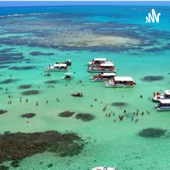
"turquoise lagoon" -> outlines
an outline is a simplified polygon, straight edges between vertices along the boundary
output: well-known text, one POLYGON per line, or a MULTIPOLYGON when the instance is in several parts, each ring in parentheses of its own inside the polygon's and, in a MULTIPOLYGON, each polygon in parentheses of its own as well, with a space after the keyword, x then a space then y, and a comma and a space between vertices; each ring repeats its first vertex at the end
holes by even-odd
MULTIPOLYGON (((50 130, 56 130, 63 133, 68 131, 77 133, 86 142, 84 148, 80 154, 74 156, 60 157, 51 152, 46 152, 27 157, 20 161, 18 169, 31 170, 53 169, 56 170, 88 170, 97 166, 115 166, 121 170, 145 170, 157 169, 170 170, 170 146, 169 129, 170 112, 159 112, 153 107, 157 104, 151 101, 153 92, 162 91, 170 88, 170 71, 169 67, 170 59, 170 36, 169 25, 170 7, 155 7, 155 12, 161 12, 160 23, 145 24, 145 18, 152 9, 147 6, 130 6, 90 7, 45 7, 23 8, 1 8, 0 17, 0 109, 7 110, 7 113, 0 115, 0 133, 2 134, 8 130, 12 133, 19 132, 24 132, 28 133, 37 132, 44 132, 50 130), (93 75, 87 72, 87 62, 96 57, 105 57, 113 61, 118 69, 117 76, 132 76, 134 80, 137 84, 135 88, 105 88, 103 82, 90 82, 88 78, 93 75), (51 73, 50 77, 44 75, 44 67, 51 65, 57 61, 63 61, 67 59, 72 59, 72 64, 69 68, 69 72, 74 72, 74 80, 67 82, 61 79, 65 73, 51 73), (158 138, 142 138, 137 134, 145 128, 157 128, 166 130, 166 136, 158 138), (29 90, 37 90, 41 92, 36 95, 25 96, 20 93, 28 89, 19 89, 19 85, 25 85, 28 84, 32 86, 29 90), (95 116, 94 120, 85 122, 74 117, 78 113, 89 113, 95 116), (58 117, 58 114, 67 110, 75 112, 74 116, 67 118, 58 117), (143 81, 144 76, 163 76, 163 79, 158 81, 143 81), (25 113, 36 113, 36 116, 31 119, 24 119, 20 116, 25 113), (84 98, 75 98, 70 95, 76 91, 80 91, 84 93, 84 98), (113 106, 113 102, 125 102, 126 106, 113 106), (54 80, 54 88, 48 88, 49 84, 44 82, 54 80), (132 121, 132 114, 139 108, 139 115, 134 117, 134 121, 132 121), (116 114, 108 117, 104 116, 112 111, 116 114), (124 115, 124 121, 119 121, 119 115, 124 115), (16 80, 11 82, 6 83, 2 82, 9 79, 16 80), (40 52, 36 55, 32 55, 31 52, 40 52), (51 168, 46 166, 50 164, 54 165, 51 168), (107 105, 106 112, 102 109, 107 105), (57 97, 61 102, 55 101, 57 97), (51 56, 46 53, 53 53, 51 56), (12 104, 7 103, 12 100, 12 104), (151 114, 146 114, 148 110, 151 114), (134 122, 137 118, 139 122, 134 122), (29 66, 31 68, 22 68, 29 66), (14 98, 8 98, 9 95, 14 98), (22 102, 19 101, 22 96, 22 102), (121 11, 125 11, 124 15, 121 11), (78 83, 81 79, 82 83, 78 83), (28 102, 24 101, 28 98, 28 102), (21 57, 20 59, 14 57, 21 57), (143 116, 140 114, 144 112, 143 116)), ((10 165, 10 161, 2 163, 5 165, 10 165)), ((10 166, 11 170, 16 168, 10 166)))

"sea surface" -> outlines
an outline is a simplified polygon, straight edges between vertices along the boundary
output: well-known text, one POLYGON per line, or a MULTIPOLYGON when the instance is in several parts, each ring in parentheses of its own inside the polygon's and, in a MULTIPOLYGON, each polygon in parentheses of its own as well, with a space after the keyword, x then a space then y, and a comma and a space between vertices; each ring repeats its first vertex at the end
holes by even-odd
POLYGON ((170 111, 164 112, 158 112, 155 108, 156 103, 152 102, 153 92, 163 92, 170 87, 170 6, 164 6, 160 7, 142 6, 60 6, 57 7, 36 7, 0 8, 0 110, 6 110, 7 112, 0 115, 0 133, 8 132, 12 133, 21 132, 29 133, 55 130, 62 133, 70 132, 77 133, 85 142, 83 150, 77 155, 62 157, 50 152, 44 152, 27 157, 21 160, 17 169, 10 165, 11 161, 4 162, 3 165, 8 166, 10 170, 16 169, 19 170, 45 170, 49 169, 54 170, 89 170, 94 167, 101 166, 116 167, 120 170, 170 170, 170 111), (117 76, 131 76, 137 84, 134 88, 106 88, 103 82, 90 82, 89 79, 93 74, 87 72, 87 63, 97 57, 104 57, 113 61, 117 69, 117 76), (74 73, 74 79, 69 82, 61 79, 65 73, 61 72, 51 73, 51 76, 45 76, 44 68, 58 61, 64 61, 71 58, 72 64, 69 68, 69 72, 74 73), (138 133, 147 128, 152 128, 165 130, 165 135, 158 137, 141 137, 138 133), (147 14, 151 13, 152 7, 157 13, 161 13, 159 23, 145 23, 147 14), (84 121, 75 118, 77 113, 89 113, 96 117, 90 121, 84 121), (73 116, 65 118, 58 115, 65 111, 76 112, 73 116), (28 90, 36 90, 40 94, 30 95, 24 95, 21 93, 28 90), (22 118, 21 115, 26 113, 36 113, 35 117, 28 119, 22 118), (82 92, 85 96, 81 98, 72 97, 71 94, 78 91, 82 92), (30 89, 19 89, 20 85, 30 85, 30 89), (124 116, 122 121, 119 120, 119 115, 124 116), (113 104, 118 101, 119 107, 113 104), (137 110, 139 110, 138 116, 135 114, 137 110), (106 111, 102 110, 106 105, 106 111), (144 111, 144 115, 140 114, 144 111))

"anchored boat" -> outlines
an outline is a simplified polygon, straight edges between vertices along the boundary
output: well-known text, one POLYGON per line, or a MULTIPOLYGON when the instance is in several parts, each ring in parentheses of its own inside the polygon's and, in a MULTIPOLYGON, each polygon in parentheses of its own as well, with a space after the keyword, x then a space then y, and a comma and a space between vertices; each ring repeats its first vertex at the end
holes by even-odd
POLYGON ((89 78, 91 81, 96 82, 106 81, 115 77, 117 75, 114 73, 101 73, 97 75, 93 75, 95 76, 89 78))
POLYGON ((77 92, 72 94, 71 95, 71 96, 76 97, 83 97, 83 93, 81 92, 77 92))
POLYGON ((67 59, 66 61, 62 62, 56 62, 56 64, 66 64, 67 66, 71 66, 71 62, 72 63, 71 59, 67 59))
POLYGON ((137 84, 133 81, 132 77, 114 77, 114 78, 109 80, 105 82, 105 87, 135 87, 133 86, 137 84))
POLYGON ((57 72, 68 71, 68 68, 66 64, 54 64, 54 66, 50 66, 50 65, 44 69, 45 71, 52 72, 57 72))
POLYGON ((156 102, 159 102, 161 100, 165 100, 170 99, 170 90, 165 90, 165 92, 163 93, 158 92, 153 94, 153 96, 152 100, 156 102))
POLYGON ((99 65, 105 63, 111 63, 111 61, 110 61, 105 58, 95 58, 87 64, 89 65, 87 66, 94 66, 99 65))
POLYGON ((102 73, 100 72, 107 73, 111 73, 116 72, 116 70, 114 64, 110 62, 111 63, 107 63, 101 64, 97 66, 92 66, 88 68, 88 72, 95 73, 102 73))
POLYGON ((73 74, 74 73, 65 73, 65 76, 61 78, 65 80, 70 80, 74 79, 73 74))
POLYGON ((160 111, 170 111, 170 99, 166 99, 168 100, 159 100, 160 103, 156 106, 157 110, 160 111))

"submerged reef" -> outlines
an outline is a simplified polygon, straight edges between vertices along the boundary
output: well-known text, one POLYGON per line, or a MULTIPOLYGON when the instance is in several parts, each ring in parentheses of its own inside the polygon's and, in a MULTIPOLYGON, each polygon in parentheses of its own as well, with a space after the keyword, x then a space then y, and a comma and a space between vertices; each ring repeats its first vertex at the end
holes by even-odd
POLYGON ((9 167, 4 165, 0 165, 0 170, 9 170, 9 167))
POLYGON ((20 61, 24 59, 24 57, 22 53, 3 53, 1 54, 0 55, 0 64, 2 64, 15 63, 20 61))
POLYGON ((28 90, 30 91, 26 91, 22 92, 22 95, 34 95, 39 94, 39 91, 35 90, 28 90))
POLYGON ((33 113, 25 113, 27 114, 22 114, 21 117, 24 118, 31 118, 35 116, 37 114, 33 113))
POLYGON ((31 88, 31 85, 21 85, 20 84, 19 89, 26 89, 31 88))
POLYGON ((37 68, 34 66, 25 66, 19 67, 16 66, 8 68, 11 70, 29 70, 37 68))
POLYGON ((94 119, 96 117, 88 113, 80 113, 76 115, 76 119, 81 119, 83 121, 90 121, 94 119))
POLYGON ((66 111, 64 112, 59 113, 59 116, 62 117, 71 117, 75 112, 66 111))
POLYGON ((7 79, 2 81, 1 80, 0 84, 7 84, 12 83, 18 81, 17 79, 7 79))
POLYGON ((110 105, 117 106, 127 106, 127 103, 121 102, 114 102, 110 105))
POLYGON ((3 65, 5 66, 0 66, 0 69, 3 69, 8 67, 10 66, 3 65))
POLYGON ((73 133, 67 133, 63 134, 56 131, 47 131, 45 132, 25 133, 17 132, 19 133, 5 133, 0 135, 0 164, 6 161, 12 161, 10 160, 18 161, 28 156, 31 156, 38 153, 48 152, 52 152, 57 154, 57 155, 62 157, 67 156, 72 156, 76 155, 80 153, 84 147, 84 143, 82 139, 77 134, 73 133))
POLYGON ((0 114, 3 114, 7 112, 7 110, 0 110, 0 114))
POLYGON ((141 81, 151 82, 155 81, 159 81, 163 80, 164 77, 162 76, 146 76, 140 80, 143 80, 141 81))
POLYGON ((7 53, 13 50, 14 49, 16 48, 6 48, 1 50, 0 49, 0 53, 7 53))
POLYGON ((59 82, 56 80, 48 80, 50 81, 46 81, 43 83, 50 84, 55 84, 59 82))
POLYGON ((33 56, 38 56, 41 55, 39 56, 46 55, 47 56, 54 55, 54 53, 43 53, 39 51, 36 51, 28 53, 33 56))
POLYGON ((144 129, 140 132, 137 134, 141 137, 148 138, 159 138, 163 136, 165 136, 166 132, 167 131, 162 129, 156 128, 146 128, 148 129, 144 129))

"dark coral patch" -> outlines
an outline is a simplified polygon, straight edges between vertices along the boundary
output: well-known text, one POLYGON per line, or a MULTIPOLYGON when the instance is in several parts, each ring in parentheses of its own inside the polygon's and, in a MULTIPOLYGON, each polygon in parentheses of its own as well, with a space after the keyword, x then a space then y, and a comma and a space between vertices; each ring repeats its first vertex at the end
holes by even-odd
POLYGON ((13 50, 14 49, 16 48, 6 48, 1 50, 0 49, 0 53, 7 53, 13 50))
POLYGON ((8 67, 10 66, 5 66, 7 65, 3 66, 0 66, 0 69, 3 69, 8 67))
POLYGON ((151 48, 143 50, 145 52, 155 52, 162 51, 162 49, 160 48, 153 47, 155 48, 151 48))
POLYGON ((9 170, 9 167, 4 165, 0 165, 0 170, 9 170))
POLYGON ((84 121, 89 121, 93 120, 95 116, 92 115, 87 113, 86 114, 82 113, 80 113, 76 115, 76 119, 80 119, 84 121))
POLYGON ((39 56, 46 55, 47 56, 54 55, 54 53, 44 53, 37 51, 33 52, 28 53, 33 56, 38 56, 41 55, 39 56))
POLYGON ((35 90, 28 90, 30 91, 26 91, 22 92, 22 95, 34 95, 39 94, 39 91, 35 90))
POLYGON ((19 166, 19 161, 17 160, 13 160, 15 161, 12 161, 10 165, 15 168, 19 167, 20 165, 19 166))
POLYGON ((59 82, 56 80, 48 80, 50 81, 46 81, 43 83, 50 84, 55 84, 59 82))
POLYGON ((74 113, 75 112, 66 111, 64 112, 59 113, 59 116, 62 117, 71 117, 74 113))
POLYGON ((22 85, 18 87, 21 89, 26 89, 31 88, 31 85, 22 85))
POLYGON ((127 106, 127 103, 121 102, 113 102, 111 105, 120 107, 125 106, 127 106))
POLYGON ((8 133, 0 134, 0 149, 1 153, 0 160, 0 164, 6 161, 17 161, 12 164, 18 166, 18 161, 26 157, 29 157, 33 155, 39 153, 48 152, 52 152, 62 157, 67 156, 72 156, 76 155, 80 153, 84 147, 84 143, 82 139, 77 134, 73 133, 67 133, 63 134, 56 131, 48 131, 44 132, 26 133, 17 132, 19 133, 8 133))
POLYGON ((0 84, 8 84, 18 81, 17 79, 8 79, 1 81, 0 84))
POLYGON ((7 112, 7 110, 0 110, 0 114, 3 114, 7 112))
POLYGON ((11 70, 29 70, 37 68, 34 66, 27 66, 19 67, 16 66, 8 68, 11 70))
POLYGON ((146 76, 140 80, 143 80, 141 81, 151 82, 155 81, 159 81, 163 80, 164 77, 162 76, 146 76))
POLYGON ((150 138, 159 138, 165 135, 166 131, 166 130, 154 128, 146 128, 148 129, 144 129, 140 132, 139 133, 138 135, 141 137, 150 138))
POLYGON ((22 114, 21 117, 24 118, 31 118, 35 116, 37 114, 33 113, 25 113, 27 114, 22 114))

